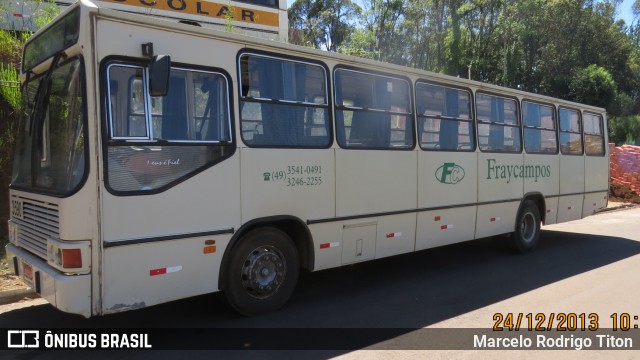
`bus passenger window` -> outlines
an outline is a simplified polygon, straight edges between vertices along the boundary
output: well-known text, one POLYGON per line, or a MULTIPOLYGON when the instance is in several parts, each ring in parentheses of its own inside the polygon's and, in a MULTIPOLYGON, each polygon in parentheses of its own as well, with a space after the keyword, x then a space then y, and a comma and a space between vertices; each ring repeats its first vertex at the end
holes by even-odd
POLYGON ((477 116, 478 122, 477 126, 479 145, 481 151, 492 152, 520 152, 522 149, 521 144, 520 125, 518 113, 517 104, 514 99, 501 97, 477 92, 476 97, 477 116))
POLYGON ((567 155, 582 155, 583 153, 582 130, 580 113, 576 110, 564 108, 560 108, 559 113, 560 146, 561 153, 567 155))
POLYGON ((469 91, 456 89, 422 82, 417 82, 416 87, 416 102, 418 110, 419 139, 421 148, 425 150, 466 151, 475 151, 475 143, 473 131, 473 120, 471 116, 471 100, 469 91))
POLYGON ((409 84, 406 80, 387 76, 346 69, 337 69, 334 74, 336 90, 336 127, 338 142, 341 147, 346 148, 379 149, 409 149, 414 147, 414 141, 409 84))
POLYGON ((525 151, 528 153, 551 154, 556 154, 558 148, 556 130, 555 110, 553 106, 535 103, 528 101, 522 101, 523 117, 525 151))
POLYGON ((308 62, 296 61, 269 56, 253 54, 241 54, 240 59, 241 76, 240 93, 240 113, 243 141, 251 147, 278 147, 311 148, 328 147, 331 142, 331 135, 329 118, 326 71, 322 66, 308 62))

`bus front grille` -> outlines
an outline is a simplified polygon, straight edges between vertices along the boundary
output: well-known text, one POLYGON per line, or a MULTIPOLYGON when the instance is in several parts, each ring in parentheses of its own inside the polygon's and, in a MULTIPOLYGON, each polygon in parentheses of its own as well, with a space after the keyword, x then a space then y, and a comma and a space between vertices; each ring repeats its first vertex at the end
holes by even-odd
POLYGON ((45 203, 36 203, 20 199, 22 202, 22 218, 15 218, 11 219, 19 226, 18 241, 18 246, 27 250, 44 259, 47 259, 47 238, 50 237, 56 239, 59 237, 59 217, 57 205, 45 203))

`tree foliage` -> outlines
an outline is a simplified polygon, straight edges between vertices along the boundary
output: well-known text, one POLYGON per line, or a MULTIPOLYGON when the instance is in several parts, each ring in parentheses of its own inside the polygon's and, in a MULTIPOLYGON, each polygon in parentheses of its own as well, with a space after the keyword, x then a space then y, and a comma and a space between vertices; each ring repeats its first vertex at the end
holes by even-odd
POLYGON ((606 69, 600 66, 592 64, 585 68, 575 72, 569 84, 571 97, 580 102, 601 107, 609 107, 616 96, 616 84, 611 75, 606 69))
POLYGON ((353 21, 356 17, 360 15, 361 10, 359 6, 349 0, 297 0, 288 10, 289 23, 291 28, 302 30, 304 35, 303 39, 304 43, 317 48, 322 48, 331 51, 337 51, 339 47, 343 45, 349 35, 355 28, 353 21))

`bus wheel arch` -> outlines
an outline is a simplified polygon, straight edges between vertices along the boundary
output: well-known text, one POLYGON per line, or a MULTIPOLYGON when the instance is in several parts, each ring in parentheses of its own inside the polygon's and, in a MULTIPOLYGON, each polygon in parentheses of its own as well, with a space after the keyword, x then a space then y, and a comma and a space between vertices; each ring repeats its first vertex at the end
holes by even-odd
MULTIPOLYGON (((232 238, 224 253, 218 280, 218 288, 224 292, 230 305, 237 311, 244 315, 252 315, 275 310, 283 305, 292 293, 299 274, 300 269, 313 270, 313 251, 312 240, 309 230, 303 222, 295 217, 283 216, 277 216, 252 220, 241 227, 232 238), (275 295, 274 299, 268 299, 269 296, 263 296, 260 304, 252 300, 261 297, 247 289, 246 276, 250 268, 263 266, 267 274, 278 266, 281 262, 285 263, 288 279, 292 284, 279 285, 279 279, 273 279, 275 286, 283 286, 281 294, 270 294, 275 295), (241 303, 247 303, 251 306, 245 306, 241 303)), ((250 281, 269 282, 266 278, 259 279, 255 278, 250 281)))
POLYGON ((539 241, 541 224, 544 205, 544 199, 540 196, 533 195, 525 197, 521 204, 517 214, 513 237, 513 244, 516 250, 521 253, 526 253, 533 250, 537 247, 539 241))
POLYGON ((541 193, 537 192, 531 192, 524 195, 523 200, 520 205, 520 209, 527 200, 532 201, 538 208, 540 219, 544 224, 546 220, 546 202, 544 197, 541 193))

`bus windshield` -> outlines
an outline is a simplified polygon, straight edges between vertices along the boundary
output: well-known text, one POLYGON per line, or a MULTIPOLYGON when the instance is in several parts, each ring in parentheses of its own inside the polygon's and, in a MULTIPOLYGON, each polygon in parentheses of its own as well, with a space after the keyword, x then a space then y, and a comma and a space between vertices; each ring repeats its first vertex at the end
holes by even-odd
POLYGON ((84 178, 86 153, 84 129, 85 118, 83 68, 81 60, 76 58, 57 65, 54 60, 53 67, 48 74, 31 79, 23 85, 23 115, 20 121, 12 177, 12 188, 36 191, 58 196, 67 196, 76 190, 84 178))

